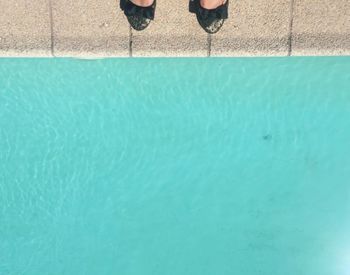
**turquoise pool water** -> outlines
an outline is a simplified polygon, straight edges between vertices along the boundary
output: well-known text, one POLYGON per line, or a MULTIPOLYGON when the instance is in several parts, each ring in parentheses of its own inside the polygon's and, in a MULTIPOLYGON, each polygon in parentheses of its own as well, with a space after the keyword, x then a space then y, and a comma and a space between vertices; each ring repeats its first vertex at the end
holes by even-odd
POLYGON ((88 61, 61 59, 0 59, 0 275, 112 274, 129 275, 220 275, 233 274, 256 275, 350 275, 350 58, 333 58, 209 59, 106 60, 88 61))

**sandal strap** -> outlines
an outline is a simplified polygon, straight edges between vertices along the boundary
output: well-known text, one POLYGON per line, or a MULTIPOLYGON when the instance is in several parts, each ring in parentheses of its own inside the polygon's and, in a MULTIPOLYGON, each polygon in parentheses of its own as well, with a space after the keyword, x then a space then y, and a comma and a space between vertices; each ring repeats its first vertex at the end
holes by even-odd
POLYGON ((129 0, 125 0, 121 6, 120 6, 126 16, 138 16, 143 17, 148 19, 153 20, 155 15, 156 1, 157 0, 154 0, 153 4, 147 7, 142 7, 135 4, 129 0))
POLYGON ((200 18, 205 20, 208 19, 227 19, 228 17, 228 4, 229 0, 227 0, 224 4, 220 6, 215 9, 207 9, 203 8, 200 4, 200 0, 190 0, 189 8, 189 12, 197 14, 200 18))

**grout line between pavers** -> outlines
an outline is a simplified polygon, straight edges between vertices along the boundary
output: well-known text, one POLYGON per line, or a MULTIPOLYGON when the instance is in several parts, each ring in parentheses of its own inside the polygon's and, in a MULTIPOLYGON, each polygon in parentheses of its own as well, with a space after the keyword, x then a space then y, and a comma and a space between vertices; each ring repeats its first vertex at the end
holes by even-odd
POLYGON ((291 0, 290 11, 290 16, 289 29, 288 46, 288 56, 291 56, 292 52, 293 33, 294 13, 295 0, 291 0))
POLYGON ((129 24, 129 44, 128 48, 129 52, 129 57, 132 57, 133 55, 132 47, 133 45, 133 33, 132 28, 129 24))
POLYGON ((50 29, 51 35, 50 33, 51 40, 50 49, 52 57, 55 57, 54 48, 54 30, 53 13, 52 4, 52 0, 48 0, 49 8, 50 25, 50 29))
POLYGON ((212 42, 212 38, 211 34, 208 33, 207 36, 207 57, 211 57, 211 50, 212 42))

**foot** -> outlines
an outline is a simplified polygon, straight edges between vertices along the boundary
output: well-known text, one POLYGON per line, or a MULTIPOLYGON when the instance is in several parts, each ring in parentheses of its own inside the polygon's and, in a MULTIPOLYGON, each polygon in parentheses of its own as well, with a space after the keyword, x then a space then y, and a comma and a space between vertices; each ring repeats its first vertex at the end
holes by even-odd
POLYGON ((213 34, 219 31, 223 25, 225 20, 228 16, 228 0, 191 0, 192 7, 190 3, 190 12, 196 13, 197 19, 202 28, 209 34, 213 34))
POLYGON ((150 23, 153 19, 156 5, 156 0, 122 0, 120 1, 124 1, 124 5, 121 5, 128 20, 133 29, 139 31, 143 30, 148 27, 150 23))

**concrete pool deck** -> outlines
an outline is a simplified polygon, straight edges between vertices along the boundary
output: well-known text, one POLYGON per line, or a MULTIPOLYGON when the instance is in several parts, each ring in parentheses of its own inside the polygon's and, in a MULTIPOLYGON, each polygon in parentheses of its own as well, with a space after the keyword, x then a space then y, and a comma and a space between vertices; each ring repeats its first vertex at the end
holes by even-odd
POLYGON ((119 7, 119 0, 0 0, 0 57, 75 57, 96 58, 103 57, 154 56, 159 57, 170 56, 272 56, 329 55, 350 55, 350 0, 230 0, 230 18, 219 33, 215 35, 207 35, 199 26, 194 16, 188 12, 188 0, 159 0, 156 12, 156 18, 149 28, 141 32, 132 31, 119 7))

